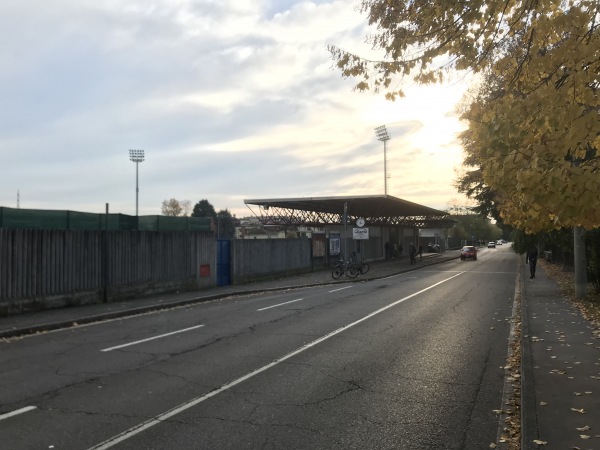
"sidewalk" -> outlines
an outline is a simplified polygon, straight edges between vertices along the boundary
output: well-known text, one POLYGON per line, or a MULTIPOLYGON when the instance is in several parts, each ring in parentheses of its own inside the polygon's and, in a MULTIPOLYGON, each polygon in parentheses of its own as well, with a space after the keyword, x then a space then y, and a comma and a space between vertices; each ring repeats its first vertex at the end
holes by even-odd
POLYGON ((144 313, 151 311, 224 298, 237 295, 318 285, 366 281, 418 269, 425 266, 441 263, 459 257, 459 252, 454 250, 441 254, 424 254, 421 261, 417 256, 417 265, 410 265, 408 256, 384 261, 370 262, 369 272, 354 279, 342 277, 338 280, 333 280, 329 269, 264 281, 235 285, 223 286, 191 292, 173 293, 115 302, 60 308, 9 316, 0 318, 0 339, 14 337, 84 324, 104 320, 144 313))
POLYGON ((558 286, 545 275, 543 268, 538 265, 536 279, 530 279, 528 267, 523 265, 522 277, 524 286, 522 300, 522 450, 535 449, 582 449, 600 449, 600 332, 593 327, 567 299, 562 296, 558 286))

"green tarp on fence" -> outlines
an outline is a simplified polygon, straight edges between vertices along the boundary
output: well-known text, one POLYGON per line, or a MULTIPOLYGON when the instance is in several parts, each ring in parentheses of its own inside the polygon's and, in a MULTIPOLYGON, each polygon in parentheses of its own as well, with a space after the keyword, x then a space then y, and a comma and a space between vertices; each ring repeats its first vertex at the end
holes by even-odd
POLYGON ((121 214, 100 214, 63 210, 40 210, 0 207, 0 228, 41 229, 102 230, 100 229, 118 230, 165 231, 211 231, 211 219, 194 217, 144 216, 132 216, 121 214), (108 227, 105 226, 108 219, 108 227))

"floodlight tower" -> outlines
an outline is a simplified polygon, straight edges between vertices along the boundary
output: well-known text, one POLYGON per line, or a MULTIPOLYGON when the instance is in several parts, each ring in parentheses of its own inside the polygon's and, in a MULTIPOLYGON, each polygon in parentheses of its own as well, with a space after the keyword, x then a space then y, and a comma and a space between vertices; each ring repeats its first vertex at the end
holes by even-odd
POLYGON ((387 197, 388 191, 388 178, 389 178, 387 170, 387 144, 386 146, 387 141, 391 139, 388 133, 385 125, 381 125, 383 126, 376 127, 375 130, 378 140, 383 141, 384 145, 384 192, 387 197))
POLYGON ((145 156, 144 154, 144 150, 138 149, 129 149, 130 156, 130 160, 136 163, 136 216, 138 216, 139 189, 139 173, 138 169, 139 163, 144 161, 145 156))

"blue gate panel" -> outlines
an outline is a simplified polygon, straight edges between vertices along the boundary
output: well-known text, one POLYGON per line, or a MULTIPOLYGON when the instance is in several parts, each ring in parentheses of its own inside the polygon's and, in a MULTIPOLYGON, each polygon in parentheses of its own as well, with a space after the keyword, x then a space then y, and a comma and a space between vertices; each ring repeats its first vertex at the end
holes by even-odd
POLYGON ((224 239, 217 239, 217 286, 223 286, 231 284, 231 241, 224 239))

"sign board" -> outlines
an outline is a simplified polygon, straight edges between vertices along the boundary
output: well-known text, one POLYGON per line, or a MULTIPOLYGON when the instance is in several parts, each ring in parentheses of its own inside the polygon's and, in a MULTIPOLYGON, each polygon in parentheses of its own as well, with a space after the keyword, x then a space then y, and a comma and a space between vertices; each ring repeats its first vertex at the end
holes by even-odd
POLYGON ((353 228, 353 239, 358 240, 368 240, 369 238, 369 228, 353 228))
POLYGON ((316 258, 321 257, 325 257, 326 253, 326 239, 324 234, 317 235, 312 235, 312 256, 316 258))
POLYGON ((341 236, 338 234, 331 234, 329 240, 329 251, 331 256, 335 256, 340 255, 341 249, 341 236))

